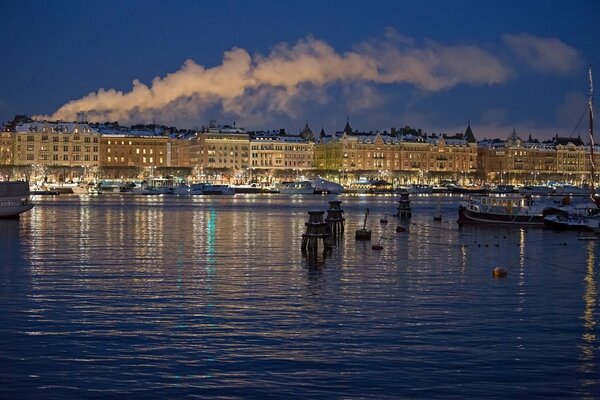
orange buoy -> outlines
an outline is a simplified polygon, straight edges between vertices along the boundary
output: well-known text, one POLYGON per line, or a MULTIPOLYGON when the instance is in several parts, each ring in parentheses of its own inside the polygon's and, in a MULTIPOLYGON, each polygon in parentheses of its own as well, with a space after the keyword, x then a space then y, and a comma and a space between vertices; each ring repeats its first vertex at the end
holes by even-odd
POLYGON ((384 247, 380 244, 373 244, 372 247, 373 250, 382 250, 383 248, 384 247))
POLYGON ((495 278, 507 277, 507 270, 499 267, 495 267, 492 272, 492 276, 495 278))
POLYGON ((407 229, 401 226, 397 226, 396 228, 396 232, 405 232, 406 230, 407 229))

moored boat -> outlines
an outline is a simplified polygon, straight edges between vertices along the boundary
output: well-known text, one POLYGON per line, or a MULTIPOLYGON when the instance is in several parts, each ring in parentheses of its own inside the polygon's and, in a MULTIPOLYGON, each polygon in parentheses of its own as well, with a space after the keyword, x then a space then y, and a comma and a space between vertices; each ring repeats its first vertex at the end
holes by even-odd
POLYGON ((22 181, 15 181, 13 182, 0 182, 0 218, 19 218, 20 214, 33 208, 34 204, 30 200, 30 196, 29 183, 22 181))
POLYGON ((280 194, 315 194, 315 187, 311 181, 296 181, 294 182, 284 182, 280 184, 279 189, 280 194))
POLYGON ((318 192, 328 194, 340 194, 344 192, 344 187, 339 184, 325 179, 321 177, 317 177, 313 182, 313 185, 317 193, 318 192))
POLYGON ((192 183, 194 184, 176 186, 174 189, 174 194, 182 196, 203 195, 231 195, 235 194, 235 190, 231 187, 226 185, 221 185, 206 183, 192 183))
POLYGON ((549 206, 543 202, 534 201, 531 196, 511 195, 495 195, 473 196, 462 201, 459 206, 459 223, 487 223, 513 225, 531 225, 544 226, 544 218, 543 211, 549 206))

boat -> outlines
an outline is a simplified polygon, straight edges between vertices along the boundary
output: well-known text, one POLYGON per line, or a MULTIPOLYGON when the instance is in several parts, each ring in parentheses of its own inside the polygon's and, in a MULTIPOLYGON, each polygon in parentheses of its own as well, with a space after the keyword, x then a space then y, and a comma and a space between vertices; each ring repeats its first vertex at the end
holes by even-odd
POLYGON ((600 220, 598 214, 589 214, 589 209, 587 208, 582 210, 580 214, 572 210, 568 211, 559 212, 544 216, 544 226, 556 230, 596 230, 600 228, 600 220))
POLYGON ((384 180, 379 179, 375 180, 372 180, 362 177, 356 181, 351 183, 347 190, 349 192, 364 194, 383 194, 394 193, 394 189, 392 184, 384 180))
POLYGON ((177 195, 183 196, 202 195, 231 195, 235 194, 235 190, 231 187, 226 185, 216 185, 208 183, 195 183, 187 185, 180 185, 175 187, 173 193, 177 195))
POLYGON ((33 208, 34 204, 30 200, 30 194, 29 183, 24 181, 13 181, 11 182, 0 182, 0 218, 19 218, 20 214, 33 208))
POLYGON ((555 191, 570 195, 565 200, 562 207, 552 207, 545 210, 544 224, 552 229, 575 230, 590 230, 595 232, 600 230, 600 210, 598 207, 598 198, 595 191, 594 184, 595 173, 594 156, 593 119, 593 90, 592 71, 590 66, 589 71, 589 84, 590 90, 588 100, 590 152, 590 170, 591 182, 590 186, 585 188, 590 201, 583 204, 577 204, 571 205, 570 200, 571 196, 581 195, 581 188, 573 186, 565 185, 561 188, 555 191))
POLYGON ((231 186, 236 194, 238 193, 249 194, 258 194, 275 193, 279 193, 278 189, 271 187, 263 186, 257 183, 250 183, 252 184, 240 185, 233 185, 231 186))
POLYGON ((87 183, 83 182, 73 186, 70 186, 71 189, 73 194, 80 195, 97 194, 101 193, 100 188, 92 182, 87 183))
POLYGON ((319 176, 313 181, 313 185, 316 191, 325 194, 340 194, 344 192, 344 187, 336 182, 329 181, 319 176))
POLYGON ((304 180, 306 181, 285 182, 281 183, 279 187, 279 193, 284 194, 316 194, 315 188, 312 181, 304 180))
POLYGON ((175 194, 175 184, 173 178, 149 177, 144 184, 138 187, 137 186, 132 189, 132 193, 138 194, 149 195, 156 195, 175 194))
POLYGON ((522 187, 518 190, 520 194, 525 195, 548 196, 554 194, 554 188, 547 186, 534 185, 530 185, 528 186, 524 186, 522 187))
POLYGON ((135 184, 131 182, 123 182, 119 180, 104 180, 98 185, 98 189, 103 193, 125 193, 132 192, 135 187, 135 184))
POLYGON ((233 195, 235 194, 235 190, 231 187, 227 185, 215 184, 204 184, 203 191, 203 195, 233 195))
POLYGON ((517 194, 488 194, 490 195, 472 196, 461 201, 459 207, 459 223, 487 223, 511 225, 521 225, 544 226, 544 210, 548 208, 549 204, 544 201, 534 201, 531 196, 524 196, 517 194))

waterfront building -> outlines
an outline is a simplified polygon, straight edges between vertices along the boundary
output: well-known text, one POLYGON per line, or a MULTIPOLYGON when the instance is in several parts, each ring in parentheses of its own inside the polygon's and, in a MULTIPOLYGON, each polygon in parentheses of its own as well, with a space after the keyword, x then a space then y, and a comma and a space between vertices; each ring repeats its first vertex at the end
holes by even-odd
POLYGON ((251 168, 254 170, 286 170, 303 171, 313 169, 314 146, 314 142, 308 141, 307 138, 312 138, 312 133, 306 136, 302 133, 298 136, 286 135, 284 131, 270 133, 260 132, 250 134, 251 162, 251 168))
POLYGON ((345 176, 349 173, 353 175, 377 175, 385 178, 396 177, 402 182, 421 182, 425 180, 450 178, 455 180, 472 174, 476 171, 477 147, 470 125, 464 135, 460 134, 450 137, 446 135, 426 135, 422 131, 413 129, 407 126, 399 130, 392 128, 390 132, 363 132, 353 131, 348 121, 344 130, 331 136, 321 135, 319 141, 315 146, 315 168, 323 170, 338 171, 345 176))
POLYGON ((0 132, 0 165, 12 165, 14 162, 13 150, 14 148, 15 135, 14 130, 11 130, 9 126, 3 126, 0 132))
POLYGON ((171 145, 169 137, 155 130, 127 130, 120 127, 115 128, 109 127, 100 127, 101 138, 100 164, 103 177, 117 179, 146 177, 155 175, 156 168, 171 166, 171 145))
POLYGON ((249 135, 245 132, 244 128, 226 125, 224 126, 216 126, 212 122, 208 128, 204 128, 190 139, 189 150, 189 155, 190 165, 193 169, 193 174, 195 179, 206 180, 230 181, 237 170, 245 170, 249 168, 250 164, 250 142, 249 135))
MULTIPOLYGON (((590 179, 589 148, 580 138, 568 138, 556 136, 550 140, 540 142, 531 138, 525 141, 518 136, 514 129, 506 140, 483 140, 478 143, 478 171, 482 180, 486 182, 498 184, 533 184, 556 181, 560 181, 578 184, 586 183, 590 179)), ((599 154, 595 154, 595 164, 600 158, 599 154)))
POLYGON ((32 166, 33 170, 31 174, 33 179, 39 178, 60 182, 72 180, 84 179, 99 166, 99 142, 100 134, 85 123, 34 121, 16 124, 14 135, 14 155, 13 162, 15 166, 32 166))

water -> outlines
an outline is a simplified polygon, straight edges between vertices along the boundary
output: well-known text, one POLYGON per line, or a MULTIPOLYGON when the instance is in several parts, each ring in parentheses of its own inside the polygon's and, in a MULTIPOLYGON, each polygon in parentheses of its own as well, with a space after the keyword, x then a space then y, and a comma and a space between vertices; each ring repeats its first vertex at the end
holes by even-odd
POLYGON ((409 231, 396 234, 397 218, 389 216, 389 224, 380 226, 379 219, 394 212, 399 198, 387 196, 340 196, 346 219, 346 234, 330 255, 312 261, 302 257, 300 245, 308 210, 326 210, 331 197, 313 196, 253 195, 193 198, 105 195, 96 197, 61 196, 36 199, 39 205, 16 221, 0 221, 0 398, 28 399, 99 398, 469 398, 594 398, 600 395, 598 279, 598 242, 577 240, 577 233, 531 229, 457 226, 457 197, 413 197, 413 219, 401 222, 409 231), (383 235, 381 252, 353 239, 368 206, 371 212, 368 222, 375 243, 383 235), (490 274, 495 265, 510 269, 507 278, 494 280, 490 274), (438 202, 442 202, 443 222, 431 220, 438 202))

